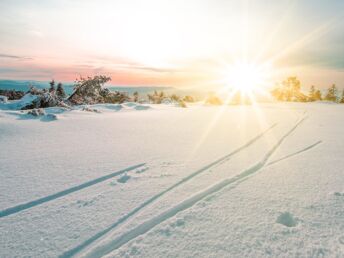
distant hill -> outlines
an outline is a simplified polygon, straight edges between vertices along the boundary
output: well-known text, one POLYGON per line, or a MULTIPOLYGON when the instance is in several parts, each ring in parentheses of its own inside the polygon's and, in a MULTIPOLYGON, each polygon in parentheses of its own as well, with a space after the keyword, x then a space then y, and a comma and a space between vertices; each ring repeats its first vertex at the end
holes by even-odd
MULTIPOLYGON (((147 99, 147 94, 151 94, 155 91, 163 91, 167 95, 178 94, 176 95, 183 96, 190 95, 197 99, 202 99, 206 96, 208 92, 197 89, 176 89, 178 88, 159 86, 161 87, 153 86, 142 86, 130 87, 109 85, 106 87, 111 91, 116 91, 125 92, 132 96, 135 91, 139 92, 140 99, 147 99)), ((21 80, 8 80, 0 79, 0 89, 5 89, 21 91, 25 92, 28 91, 31 85, 37 88, 41 89, 45 88, 49 88, 49 81, 21 80)), ((70 95, 73 91, 73 82, 62 83, 67 94, 70 95)))
MULTIPOLYGON (((31 85, 36 87, 37 88, 41 89, 45 88, 49 88, 49 82, 47 81, 22 80, 0 80, 0 89, 12 89, 25 92, 28 91, 31 85)), ((152 87, 148 86, 142 87, 128 87, 114 86, 110 85, 106 87, 111 91, 117 91, 126 92, 131 95, 136 91, 138 91, 140 95, 141 94, 146 94, 154 92, 155 90, 160 91, 172 91, 175 89, 171 87, 152 87)), ((63 83, 64 88, 67 94, 71 94, 73 91, 73 83, 63 83)))

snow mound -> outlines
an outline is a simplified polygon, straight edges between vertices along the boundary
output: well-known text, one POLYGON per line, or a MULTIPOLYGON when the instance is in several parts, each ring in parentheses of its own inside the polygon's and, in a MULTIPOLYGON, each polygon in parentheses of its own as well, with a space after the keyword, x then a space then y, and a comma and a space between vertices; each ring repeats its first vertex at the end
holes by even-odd
POLYGON ((283 212, 283 213, 279 215, 276 221, 278 223, 288 227, 295 227, 297 225, 297 221, 291 213, 287 212, 283 212))
POLYGON ((97 109, 102 111, 103 110, 108 110, 119 111, 124 107, 120 104, 94 104, 96 105, 91 105, 91 107, 97 108, 97 109))
POLYGON ((45 122, 57 120, 58 118, 56 114, 49 113, 47 114, 44 109, 40 108, 39 109, 35 109, 29 110, 26 114, 26 116, 29 116, 35 118, 40 118, 41 121, 45 121, 45 122))
POLYGON ((58 120, 58 116, 55 114, 49 114, 45 115, 44 117, 42 117, 41 121, 45 121, 45 122, 58 120))
POLYGON ((128 107, 133 107, 137 106, 137 103, 133 102, 127 102, 123 104, 128 107))

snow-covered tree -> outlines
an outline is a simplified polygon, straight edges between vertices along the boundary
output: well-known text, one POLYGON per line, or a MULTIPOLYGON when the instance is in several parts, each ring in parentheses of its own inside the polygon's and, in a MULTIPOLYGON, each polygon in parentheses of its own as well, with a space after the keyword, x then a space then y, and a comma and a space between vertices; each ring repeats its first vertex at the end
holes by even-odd
POLYGON ((111 80, 111 78, 103 75, 91 77, 76 79, 74 87, 74 92, 69 96, 68 100, 73 104, 89 104, 104 103, 109 100, 104 99, 111 95, 108 89, 103 89, 103 85, 107 82, 111 80))
POLYGON ((57 97, 60 99, 64 99, 66 96, 66 94, 63 87, 62 83, 58 83, 56 91, 57 97))
POLYGON ((55 92, 55 81, 53 80, 49 82, 50 85, 49 92, 55 92))
POLYGON ((133 100, 134 102, 138 102, 139 96, 139 94, 136 90, 133 94, 133 100))

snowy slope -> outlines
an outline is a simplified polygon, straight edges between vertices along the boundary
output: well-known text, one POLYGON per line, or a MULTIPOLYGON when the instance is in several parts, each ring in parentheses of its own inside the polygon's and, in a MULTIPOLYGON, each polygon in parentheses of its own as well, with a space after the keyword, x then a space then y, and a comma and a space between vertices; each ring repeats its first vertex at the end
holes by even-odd
POLYGON ((344 159, 344 141, 342 131, 344 124, 344 106, 318 103, 294 104, 267 104, 259 106, 236 106, 214 107, 195 104, 185 109, 166 105, 138 105, 130 103, 121 105, 99 105, 71 110, 51 108, 46 110, 47 115, 54 114, 56 119, 35 118, 19 111, 0 111, 0 225, 1 257, 25 256, 40 257, 100 256, 119 257, 266 257, 344 257, 344 159))

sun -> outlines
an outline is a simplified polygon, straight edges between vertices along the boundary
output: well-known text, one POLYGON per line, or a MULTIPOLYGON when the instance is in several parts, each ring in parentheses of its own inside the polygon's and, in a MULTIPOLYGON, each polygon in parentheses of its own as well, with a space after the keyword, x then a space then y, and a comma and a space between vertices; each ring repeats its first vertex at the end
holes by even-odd
POLYGON ((271 67, 265 64, 258 65, 254 63, 248 62, 237 62, 228 67, 226 73, 226 87, 227 87, 236 92, 239 92, 245 95, 253 94, 256 91, 260 91, 267 86, 271 72, 271 67))

